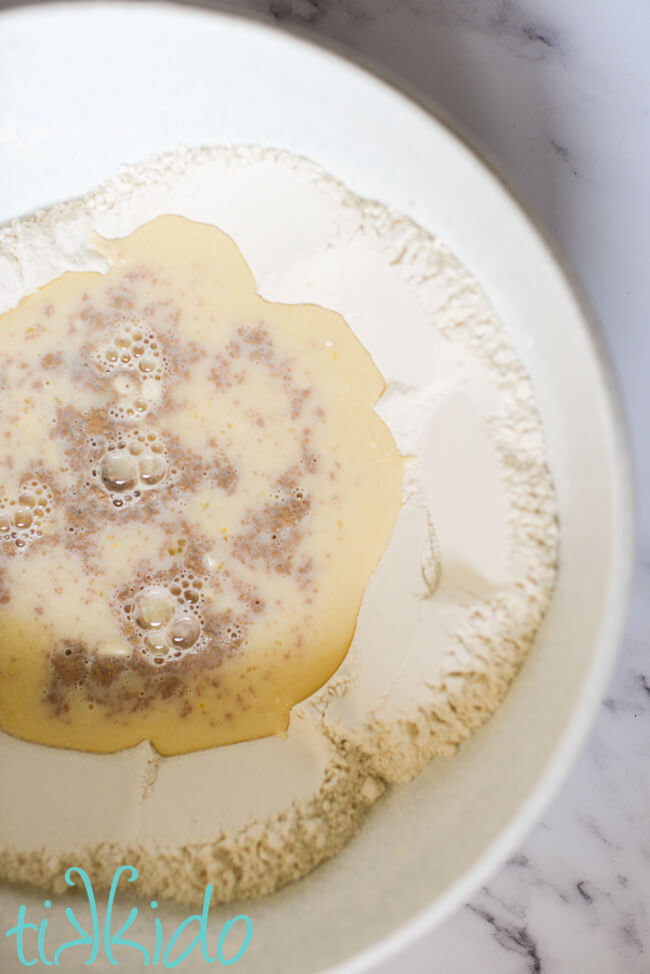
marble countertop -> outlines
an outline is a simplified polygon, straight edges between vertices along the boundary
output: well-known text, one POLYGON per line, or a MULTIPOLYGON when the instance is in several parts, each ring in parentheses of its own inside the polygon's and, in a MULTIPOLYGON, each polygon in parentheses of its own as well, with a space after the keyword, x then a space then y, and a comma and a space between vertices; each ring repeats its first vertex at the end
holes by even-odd
POLYGON ((439 104, 488 155, 569 257, 604 327, 627 407, 637 467, 639 520, 638 567, 626 640, 615 674, 586 747, 556 799, 526 841, 469 904, 403 954, 375 968, 373 974, 497 972, 501 974, 647 974, 650 970, 650 735, 650 463, 645 418, 650 412, 650 332, 646 320, 647 261, 650 256, 650 60, 646 49, 650 30, 650 5, 644 0, 473 0, 245 0, 235 6, 250 9, 314 37, 330 39, 385 68, 439 104))

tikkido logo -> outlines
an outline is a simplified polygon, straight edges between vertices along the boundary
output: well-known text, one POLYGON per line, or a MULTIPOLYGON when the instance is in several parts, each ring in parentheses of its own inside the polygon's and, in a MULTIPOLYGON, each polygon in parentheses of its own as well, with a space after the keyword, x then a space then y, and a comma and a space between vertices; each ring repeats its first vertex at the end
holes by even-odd
MULTIPOLYGON (((113 933, 113 913, 118 886, 121 876, 126 873, 128 882, 134 882, 139 876, 134 866, 123 865, 114 873, 102 925, 100 919, 92 884, 86 872, 77 866, 66 870, 65 879, 68 886, 75 887, 80 882, 84 889, 90 914, 87 930, 80 922, 70 906, 65 909, 65 918, 79 937, 56 946, 48 942, 48 917, 43 918, 40 923, 28 922, 26 905, 19 906, 17 924, 6 931, 5 937, 14 938, 18 960, 24 967, 32 967, 40 962, 44 966, 61 966, 62 955, 67 954, 63 966, 73 957, 66 952, 88 953, 83 966, 92 964, 102 951, 109 963, 118 966, 124 959, 124 966, 131 972, 134 968, 134 951, 139 952, 142 958, 139 966, 144 967, 159 965, 167 969, 177 968, 192 953, 201 955, 206 964, 234 965, 246 954, 252 938, 252 921, 245 913, 228 920, 220 930, 214 955, 210 951, 208 940, 208 916, 213 889, 209 883, 205 890, 202 912, 185 917, 166 942, 161 921, 155 914, 159 904, 153 899, 150 903, 154 927, 154 947, 149 949, 137 940, 124 937, 141 911, 136 906, 131 909, 126 920, 117 932, 113 933), (193 926, 197 931, 189 944, 185 935, 193 926), (127 955, 120 949, 121 959, 116 958, 113 952, 116 947, 129 949, 127 955)), ((53 905, 50 900, 44 900, 44 908, 49 911, 53 905)))

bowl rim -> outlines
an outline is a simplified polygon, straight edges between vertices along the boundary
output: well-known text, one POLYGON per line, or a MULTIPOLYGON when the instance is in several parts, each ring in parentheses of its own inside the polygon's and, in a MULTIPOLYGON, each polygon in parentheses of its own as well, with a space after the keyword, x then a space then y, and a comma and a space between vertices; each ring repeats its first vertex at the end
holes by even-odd
POLYGON ((276 33, 290 37, 296 44, 352 69, 421 111, 430 121, 443 127, 499 185, 528 226, 541 241, 575 301, 588 342, 594 352, 612 432, 612 446, 616 463, 612 472, 615 527, 612 558, 607 586, 607 602, 588 672, 566 726, 534 787, 508 822, 469 868, 432 902, 396 927, 393 931, 340 963, 321 969, 321 974, 359 974, 395 957, 450 916, 504 863, 510 853, 529 834, 568 776, 584 746, 596 717, 603 692, 610 681, 622 647, 635 568, 637 509, 636 483, 630 432, 620 390, 622 379, 616 374, 600 319, 591 305, 579 277, 558 243, 518 190, 500 170, 497 158, 471 131, 436 100, 386 66, 337 39, 307 35, 305 29, 284 20, 280 25, 259 11, 239 9, 227 2, 202 0, 11 0, 0 7, 0 18, 28 16, 35 8, 52 10, 78 8, 104 8, 185 10, 230 22, 245 22, 268 35, 276 33))

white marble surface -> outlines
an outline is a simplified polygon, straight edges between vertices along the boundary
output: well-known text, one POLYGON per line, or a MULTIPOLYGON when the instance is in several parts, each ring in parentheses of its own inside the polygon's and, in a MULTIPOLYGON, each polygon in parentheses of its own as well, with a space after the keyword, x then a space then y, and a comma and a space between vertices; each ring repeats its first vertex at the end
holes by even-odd
POLYGON ((484 148, 569 257, 604 326, 630 418, 638 472, 640 524, 638 570, 626 641, 614 678, 587 745, 561 791, 525 843, 469 904, 409 950, 374 970, 374 974, 496 972, 500 974, 575 974, 647 974, 650 970, 650 546, 650 456, 646 418, 650 411, 650 339, 646 295, 650 249, 650 56, 650 3, 642 0, 444 0, 247 0, 236 7, 255 10, 312 36, 333 39, 379 64, 434 100, 484 148))

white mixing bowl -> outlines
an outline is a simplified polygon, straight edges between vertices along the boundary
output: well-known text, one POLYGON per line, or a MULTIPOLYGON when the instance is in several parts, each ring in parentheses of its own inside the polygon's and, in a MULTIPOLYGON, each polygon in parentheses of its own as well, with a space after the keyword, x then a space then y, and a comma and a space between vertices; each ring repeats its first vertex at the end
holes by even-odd
MULTIPOLYGON (((269 898, 245 905, 255 927, 250 947, 237 971, 302 974, 326 970, 356 972, 400 947, 461 904, 523 837, 552 795, 577 753, 605 686, 621 636, 632 557, 631 490, 623 424, 598 332, 557 257, 501 182, 463 142, 430 113, 392 87, 334 54, 252 22, 187 8, 149 4, 79 4, 26 8, 0 15, 1 129, 13 125, 18 137, 4 140, 0 160, 0 221, 90 190, 121 165, 185 144, 253 143, 283 147, 312 158, 360 194, 393 204, 446 241, 483 284, 533 379, 558 496, 561 525, 561 562, 553 604, 535 646, 498 713, 454 758, 434 761, 411 785, 395 790, 372 810, 367 822, 343 852, 302 881, 269 898)), ((0 933, 14 922, 20 902, 43 917, 43 894, 6 887, 0 891, 0 933)), ((0 935, 0 970, 19 971, 14 942, 0 935)), ((60 917, 53 916, 47 942, 60 943, 72 934, 60 917)), ((87 952, 62 957, 61 970, 82 971, 87 952)), ((209 967, 193 955, 179 969, 198 974, 209 967)), ((214 929, 238 909, 212 910, 214 929)), ((141 968, 133 951, 120 965, 129 972, 141 968)), ((99 955, 91 971, 115 970, 99 955)), ((188 912, 168 910, 165 923, 188 912)), ((58 915, 68 900, 58 897, 58 915)))

